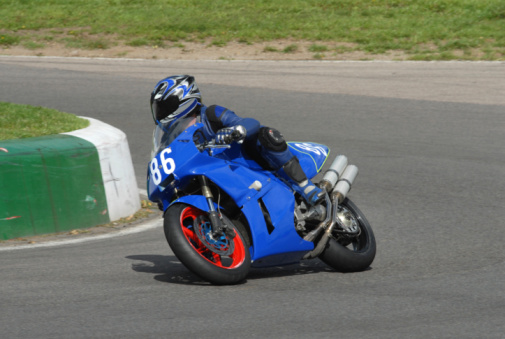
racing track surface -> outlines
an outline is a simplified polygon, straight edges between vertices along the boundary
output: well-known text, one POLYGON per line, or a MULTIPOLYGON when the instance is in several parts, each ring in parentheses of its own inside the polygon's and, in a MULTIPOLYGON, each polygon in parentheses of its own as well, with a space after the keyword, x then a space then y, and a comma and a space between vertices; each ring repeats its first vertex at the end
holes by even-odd
POLYGON ((350 195, 367 216, 374 229, 379 250, 371 270, 352 274, 335 273, 318 260, 280 268, 253 270, 244 285, 218 287, 209 285, 189 273, 177 260, 165 242, 161 226, 140 233, 70 245, 5 251, 0 243, 0 319, 2 338, 60 338, 119 337, 123 338, 206 337, 253 338, 503 338, 505 334, 505 251, 505 63, 285 62, 195 62, 151 60, 106 60, 0 57, 0 100, 44 106, 99 119, 127 132, 139 188, 144 188, 145 165, 149 159, 152 124, 148 104, 150 90, 159 79, 170 74, 190 73, 196 76, 206 104, 217 103, 280 129, 288 140, 310 140, 328 144, 333 156, 344 153, 361 171, 350 195))

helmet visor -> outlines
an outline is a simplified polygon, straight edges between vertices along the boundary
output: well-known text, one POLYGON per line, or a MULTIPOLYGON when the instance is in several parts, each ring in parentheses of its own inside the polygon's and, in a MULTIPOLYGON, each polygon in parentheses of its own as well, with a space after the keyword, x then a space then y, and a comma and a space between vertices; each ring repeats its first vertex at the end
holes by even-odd
POLYGON ((180 102, 178 96, 170 96, 165 100, 154 100, 151 106, 152 110, 153 117, 155 121, 161 121, 168 118, 179 108, 180 102))

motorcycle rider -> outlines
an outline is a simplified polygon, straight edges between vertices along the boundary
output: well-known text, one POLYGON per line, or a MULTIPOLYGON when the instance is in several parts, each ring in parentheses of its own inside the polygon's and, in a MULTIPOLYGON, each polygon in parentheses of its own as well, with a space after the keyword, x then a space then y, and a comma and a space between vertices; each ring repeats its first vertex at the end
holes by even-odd
POLYGON ((324 196, 323 190, 316 186, 307 177, 299 163, 298 158, 292 154, 281 133, 273 128, 262 126, 256 119, 239 117, 232 111, 224 107, 215 105, 206 107, 202 103, 201 94, 193 76, 187 75, 170 76, 159 81, 152 92, 150 101, 152 114, 156 124, 160 125, 165 130, 181 118, 195 117, 190 123, 194 124, 198 120, 203 123, 203 134, 207 140, 215 138, 217 143, 226 144, 233 140, 232 135, 239 133, 243 138, 243 146, 247 154, 255 160, 264 168, 275 172, 289 183, 293 190, 300 194, 309 205, 316 205, 324 196))

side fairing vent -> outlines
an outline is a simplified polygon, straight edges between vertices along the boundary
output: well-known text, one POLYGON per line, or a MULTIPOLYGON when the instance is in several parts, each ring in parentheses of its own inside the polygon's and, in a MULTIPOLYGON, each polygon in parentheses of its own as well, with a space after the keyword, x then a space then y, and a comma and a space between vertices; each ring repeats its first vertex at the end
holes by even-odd
POLYGON ((267 227, 268 233, 271 234, 274 230, 275 228, 273 224, 272 223, 270 215, 264 203, 261 197, 258 201, 259 201, 259 205, 262 211, 267 227))

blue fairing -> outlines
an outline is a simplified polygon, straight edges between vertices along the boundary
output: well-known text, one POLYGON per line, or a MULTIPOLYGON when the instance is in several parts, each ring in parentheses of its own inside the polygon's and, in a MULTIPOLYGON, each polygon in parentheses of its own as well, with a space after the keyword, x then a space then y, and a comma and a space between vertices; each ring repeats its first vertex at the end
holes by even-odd
POLYGON ((330 149, 325 145, 309 142, 288 142, 288 145, 292 153, 299 159, 300 163, 306 174, 309 178, 313 178, 320 171, 329 155, 330 149))
MULTIPOLYGON (((269 258, 276 258, 272 264, 279 264, 296 261, 306 252, 314 248, 313 243, 303 240, 294 229, 294 212, 295 200, 292 190, 272 173, 264 170, 252 160, 244 157, 238 145, 226 151, 218 150, 211 156, 208 151, 199 152, 193 141, 193 135, 203 124, 196 124, 183 131, 157 154, 149 164, 148 177, 148 192, 150 200, 163 203, 165 211, 171 204, 186 203, 208 212, 208 206, 204 197, 200 195, 187 195, 174 200, 176 190, 184 189, 194 176, 204 175, 229 196, 241 210, 248 223, 252 239, 251 258, 259 265, 270 264, 269 258)), ((320 171, 329 153, 328 147, 314 143, 294 142, 289 144, 290 149, 298 158, 308 177, 313 177, 320 171)), ((214 202, 218 204, 218 196, 214 202)))

